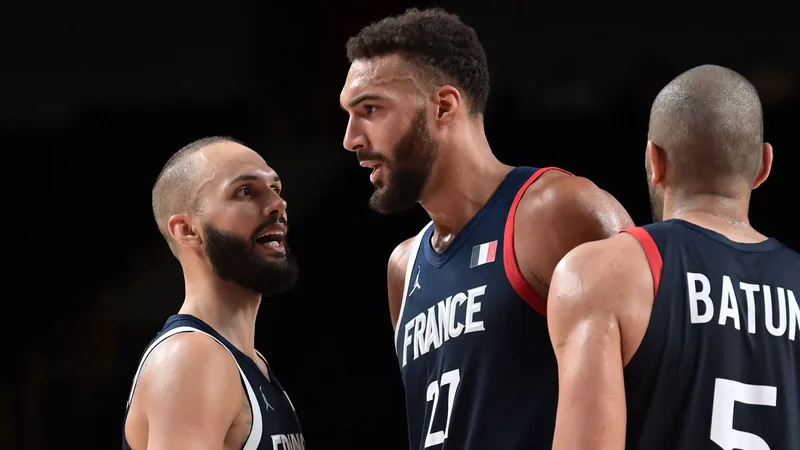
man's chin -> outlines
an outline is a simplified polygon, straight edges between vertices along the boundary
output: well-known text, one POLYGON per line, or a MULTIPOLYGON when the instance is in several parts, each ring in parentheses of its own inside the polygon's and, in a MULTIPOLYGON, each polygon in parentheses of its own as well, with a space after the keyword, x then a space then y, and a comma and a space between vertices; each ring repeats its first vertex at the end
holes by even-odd
POLYGON ((298 268, 295 262, 287 258, 279 259, 263 260, 261 269, 253 274, 255 278, 248 278, 249 283, 241 284, 265 296, 273 296, 281 294, 294 288, 298 277, 298 268))
POLYGON ((417 202, 417 200, 410 200, 387 196, 384 192, 376 190, 370 199, 370 208, 379 213, 384 215, 388 215, 402 212, 410 210, 417 202))
POLYGON ((276 254, 264 254, 261 263, 265 270, 272 272, 282 272, 287 270, 291 270, 290 267, 291 264, 289 260, 288 255, 284 254, 276 254))

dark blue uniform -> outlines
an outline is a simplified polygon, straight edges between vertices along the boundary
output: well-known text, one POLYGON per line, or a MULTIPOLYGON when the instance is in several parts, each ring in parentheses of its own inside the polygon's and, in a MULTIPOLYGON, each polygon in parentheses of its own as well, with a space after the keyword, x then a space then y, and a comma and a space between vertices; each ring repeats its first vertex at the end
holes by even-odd
POLYGON ((528 186, 547 169, 519 167, 511 171, 492 197, 440 255, 430 244, 433 228, 430 224, 420 232, 413 244, 408 263, 403 301, 396 329, 396 348, 405 386, 410 445, 414 449, 486 450, 551 449, 557 403, 557 365, 548 334, 545 303, 526 282, 519 269, 513 249, 514 217, 517 205, 528 186))
MULTIPOLYGON (((173 315, 167 321, 164 327, 151 342, 144 353, 134 379, 126 410, 126 417, 141 369, 146 359, 155 347, 169 337, 182 332, 200 332, 210 336, 229 351, 235 360, 239 370, 243 388, 250 404, 253 420, 250 433, 243 450, 305 450, 304 438, 293 405, 267 364, 270 380, 266 378, 253 360, 242 352, 207 324, 192 315, 173 315)), ((130 447, 123 433, 123 450, 130 450, 130 447)))
POLYGON ((624 371, 627 406, 627 449, 758 450, 800 450, 800 256, 774 239, 754 244, 736 243, 717 233, 681 220, 675 219, 631 230, 647 253, 657 288, 649 325, 640 347, 624 371))

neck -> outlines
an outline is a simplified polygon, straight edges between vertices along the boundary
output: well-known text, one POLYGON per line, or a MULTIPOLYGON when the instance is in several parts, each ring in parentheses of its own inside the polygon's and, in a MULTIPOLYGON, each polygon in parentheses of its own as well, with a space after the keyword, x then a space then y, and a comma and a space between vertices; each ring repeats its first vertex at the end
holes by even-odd
POLYGON ((735 241, 746 242, 758 242, 767 239, 751 227, 748 216, 749 209, 750 193, 737 197, 731 197, 709 194, 692 194, 674 193, 671 197, 669 192, 665 194, 664 213, 664 220, 674 218, 685 220, 718 232, 735 241))
POLYGON ((186 296, 179 313, 193 315, 208 324, 244 353, 255 358, 255 350, 254 346, 256 317, 261 300, 261 295, 230 282, 222 280, 206 267, 198 268, 191 270, 184 266, 185 289, 186 296))
POLYGON ((421 203, 433 221, 436 232, 440 235, 456 235, 486 203, 506 176, 514 168, 500 162, 493 154, 486 138, 481 124, 471 124, 471 129, 454 133, 458 138, 441 151, 421 203))

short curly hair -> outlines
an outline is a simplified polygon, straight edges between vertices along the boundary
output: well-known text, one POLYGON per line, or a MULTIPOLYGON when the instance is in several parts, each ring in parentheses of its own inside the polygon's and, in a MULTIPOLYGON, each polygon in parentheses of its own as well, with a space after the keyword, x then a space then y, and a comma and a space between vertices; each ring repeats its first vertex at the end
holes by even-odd
POLYGON ((388 17, 364 27, 356 36, 350 38, 346 45, 348 58, 351 63, 355 60, 398 54, 422 70, 430 84, 439 86, 450 84, 461 90, 463 95, 467 98, 471 115, 484 113, 488 97, 490 83, 486 55, 474 29, 462 22, 459 17, 440 8, 422 9, 413 8, 400 15, 388 17))

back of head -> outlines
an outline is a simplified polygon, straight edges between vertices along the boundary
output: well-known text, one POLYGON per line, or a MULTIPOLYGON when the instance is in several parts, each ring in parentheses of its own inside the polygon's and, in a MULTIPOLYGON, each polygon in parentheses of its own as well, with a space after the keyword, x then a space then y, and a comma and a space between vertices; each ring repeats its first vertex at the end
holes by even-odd
POLYGON ((152 190, 152 207, 155 220, 162 235, 167 241, 172 251, 176 252, 173 241, 168 230, 168 224, 170 217, 176 214, 196 212, 198 205, 195 196, 198 171, 194 157, 202 150, 210 145, 222 142, 230 142, 239 143, 235 139, 221 136, 213 136, 197 140, 183 147, 170 157, 159 174, 152 190))
POLYGON ((664 151, 671 164, 675 181, 680 186, 693 191, 724 196, 735 196, 744 186, 751 187, 760 172, 763 152, 763 115, 760 99, 755 89, 744 77, 732 70, 714 65, 703 65, 685 72, 670 82, 657 96, 652 106, 649 125, 649 139, 664 151))
POLYGON ((458 16, 438 8, 420 10, 413 8, 400 15, 389 17, 363 28, 356 36, 349 39, 346 46, 349 60, 368 59, 396 54, 400 55, 417 69, 431 87, 436 88, 446 85, 453 85, 468 100, 470 115, 482 115, 485 109, 489 91, 489 76, 486 55, 474 29, 463 23, 458 16))

